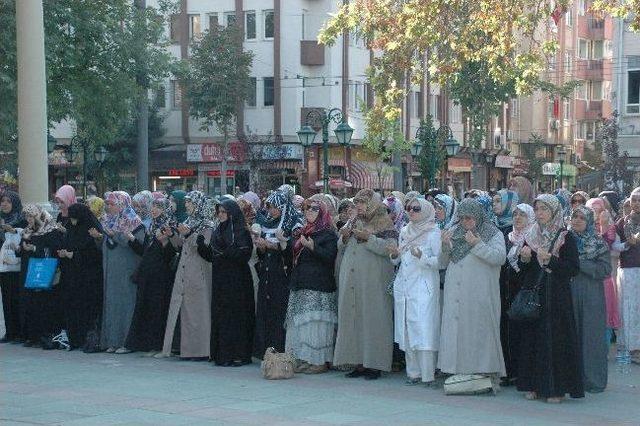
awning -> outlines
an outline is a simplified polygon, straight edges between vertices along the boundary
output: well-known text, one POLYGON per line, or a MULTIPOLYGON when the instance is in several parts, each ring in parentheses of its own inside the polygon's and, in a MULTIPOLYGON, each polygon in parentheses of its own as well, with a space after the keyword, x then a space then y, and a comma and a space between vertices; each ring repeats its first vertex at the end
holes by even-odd
POLYGON ((383 169, 380 178, 378 175, 378 170, 379 164, 371 162, 356 161, 352 161, 350 172, 350 178, 353 183, 354 188, 361 189, 387 189, 391 190, 394 189, 393 174, 391 171, 383 169))
POLYGON ((275 170, 294 169, 298 172, 302 167, 302 163, 298 160, 276 160, 274 161, 267 160, 263 161, 259 161, 257 165, 259 169, 266 170, 272 169, 275 170))
POLYGON ((472 163, 471 159, 465 158, 458 158, 452 157, 454 158, 448 158, 447 163, 447 168, 449 172, 457 173, 466 172, 472 172, 472 163))

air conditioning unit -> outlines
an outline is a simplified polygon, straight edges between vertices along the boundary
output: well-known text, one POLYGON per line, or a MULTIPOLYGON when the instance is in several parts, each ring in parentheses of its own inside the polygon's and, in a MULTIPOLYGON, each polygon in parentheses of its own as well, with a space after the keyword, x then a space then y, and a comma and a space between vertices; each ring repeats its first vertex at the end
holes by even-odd
POLYGON ((560 121, 558 120, 551 120, 549 123, 550 129, 553 130, 558 130, 560 126, 560 121))

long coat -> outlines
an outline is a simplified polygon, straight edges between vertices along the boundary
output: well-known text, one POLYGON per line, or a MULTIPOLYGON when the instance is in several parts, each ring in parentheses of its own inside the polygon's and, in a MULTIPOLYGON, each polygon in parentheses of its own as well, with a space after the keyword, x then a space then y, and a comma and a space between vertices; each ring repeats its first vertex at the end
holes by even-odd
POLYGON ((571 281, 571 290, 578 341, 581 348, 583 364, 583 378, 585 390, 599 392, 606 388, 608 375, 607 360, 609 346, 606 341, 607 316, 605 299, 604 280, 610 276, 611 270, 610 254, 608 250, 595 259, 580 259, 580 273, 571 281))
POLYGON ((437 351, 439 346, 440 322, 440 297, 438 261, 441 249, 441 231, 437 228, 430 232, 425 243, 418 248, 423 252, 419 259, 406 250, 403 254, 392 262, 400 265, 394 284, 394 301, 395 339, 401 350, 420 350, 437 351), (405 342, 405 335, 409 337, 405 342))
POLYGON ((506 374, 500 338, 500 321, 501 307, 499 281, 501 267, 506 259, 504 236, 498 231, 488 242, 479 241, 463 259, 458 262, 450 262, 447 269, 444 290, 443 312, 438 362, 438 366, 444 373, 459 374, 492 373, 506 374))
MULTIPOLYGON (((118 348, 124 346, 132 319, 135 306, 137 286, 130 280, 140 261, 140 259, 130 247, 126 238, 117 233, 113 238, 103 237, 103 262, 104 284, 103 309, 101 340, 101 347, 106 348, 118 348)), ((136 238, 140 242, 144 240, 145 228, 141 225, 133 233, 136 238)))
MULTIPOLYGON (((163 353, 167 355, 171 352, 178 316, 180 317, 180 357, 185 358, 210 357, 211 315, 212 271, 211 263, 206 261, 199 255, 196 242, 197 234, 193 233, 185 239, 178 237, 171 240, 176 247, 182 246, 181 255, 173 287, 163 345, 163 353)), ((201 233, 207 242, 211 237, 211 229, 204 229, 201 233)))
POLYGON ((396 239, 384 239, 371 235, 367 242, 359 243, 352 236, 345 245, 341 238, 338 243, 339 250, 344 248, 338 284, 338 330, 334 358, 334 365, 361 364, 366 368, 390 371, 392 362, 393 340, 393 302, 386 290, 394 275, 394 268, 388 258, 387 246, 396 239))

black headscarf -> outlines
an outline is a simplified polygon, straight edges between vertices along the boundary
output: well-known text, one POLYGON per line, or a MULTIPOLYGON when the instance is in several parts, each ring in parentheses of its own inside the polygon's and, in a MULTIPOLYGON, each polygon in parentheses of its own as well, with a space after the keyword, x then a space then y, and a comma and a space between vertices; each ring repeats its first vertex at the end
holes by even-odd
POLYGON ((0 193, 0 200, 5 197, 9 199, 12 205, 12 209, 9 213, 5 213, 0 210, 0 217, 4 222, 4 223, 13 227, 21 227, 18 225, 24 225, 24 221, 25 221, 22 210, 23 210, 21 200, 19 196, 16 192, 10 190, 6 190, 0 193))
POLYGON ((212 236, 212 247, 215 252, 222 252, 234 245, 240 247, 251 244, 251 240, 248 232, 243 214, 239 206, 235 201, 228 198, 222 197, 219 204, 216 208, 216 210, 221 207, 225 209, 229 218, 220 224, 212 236))
POLYGON ((612 191, 603 191, 597 196, 600 198, 605 198, 608 202, 614 212, 613 212, 616 217, 620 214, 621 198, 616 192, 612 191))
POLYGON ((97 219, 92 212, 89 207, 84 204, 78 203, 74 203, 68 209, 68 215, 69 219, 77 219, 77 224, 73 225, 70 220, 67 226, 67 232, 65 233, 64 244, 64 248, 70 251, 74 251, 85 248, 89 246, 95 245, 95 243, 89 232, 90 228, 102 229, 97 219))

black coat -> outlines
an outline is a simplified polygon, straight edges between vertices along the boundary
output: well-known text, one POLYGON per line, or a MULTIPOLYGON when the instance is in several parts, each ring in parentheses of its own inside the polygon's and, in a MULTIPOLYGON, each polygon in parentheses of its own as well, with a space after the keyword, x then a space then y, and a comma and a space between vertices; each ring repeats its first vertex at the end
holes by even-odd
MULTIPOLYGON (((564 243, 559 252, 559 257, 553 256, 548 265, 549 272, 544 271, 540 289, 541 317, 535 321, 521 323, 520 350, 518 354, 518 375, 517 384, 518 390, 534 392, 541 398, 562 397, 568 394, 573 398, 584 397, 581 359, 572 305, 571 279, 579 273, 579 256, 575 239, 571 233, 567 233, 564 243)), ((532 251, 531 260, 527 263, 519 262, 522 285, 529 285, 536 282, 541 270, 536 253, 532 251)))
POLYGON ((334 275, 334 267, 337 254, 337 242, 338 238, 336 234, 333 230, 326 229, 312 235, 311 238, 314 243, 314 249, 310 250, 306 248, 302 248, 291 273, 290 278, 290 289, 294 291, 304 289, 325 292, 335 292, 336 286, 334 275))

